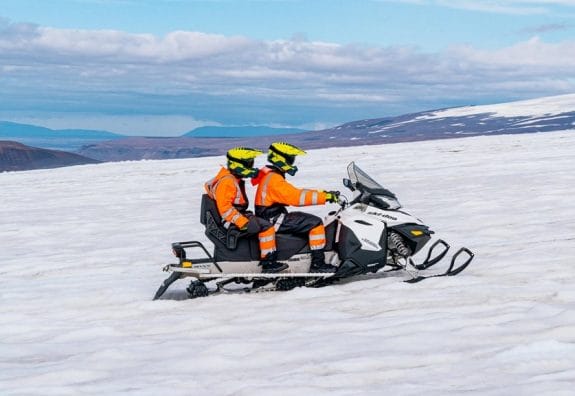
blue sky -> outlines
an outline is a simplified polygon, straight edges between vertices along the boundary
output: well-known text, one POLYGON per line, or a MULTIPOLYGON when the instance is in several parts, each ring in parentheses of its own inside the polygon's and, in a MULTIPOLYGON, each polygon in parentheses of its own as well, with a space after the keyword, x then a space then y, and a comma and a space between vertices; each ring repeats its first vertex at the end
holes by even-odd
POLYGON ((201 125, 265 125, 316 129, 356 120, 458 105, 493 103, 575 92, 575 0, 380 0, 213 0, 209 1, 179 0, 0 0, 0 119, 59 128, 103 129, 128 134, 176 136, 201 125))

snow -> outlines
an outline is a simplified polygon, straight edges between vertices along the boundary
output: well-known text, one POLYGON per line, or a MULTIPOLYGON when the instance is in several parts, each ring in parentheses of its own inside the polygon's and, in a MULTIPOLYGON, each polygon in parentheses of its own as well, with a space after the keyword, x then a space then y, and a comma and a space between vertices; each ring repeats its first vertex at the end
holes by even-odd
MULTIPOLYGON (((435 279, 412 285, 395 276, 371 276, 321 289, 300 288, 289 292, 219 295, 197 300, 185 300, 186 281, 177 281, 162 300, 152 302, 152 296, 166 275, 160 267, 174 261, 170 251, 170 242, 194 239, 206 241, 198 221, 202 183, 214 175, 223 158, 128 162, 0 174, 0 395, 76 395, 80 394, 189 395, 449 395, 470 394, 493 395, 572 395, 575 388, 575 272, 573 257, 575 242, 575 133, 569 132, 490 136, 385 145, 313 150, 301 160, 299 173, 292 179, 299 186, 344 190, 341 184, 347 163, 354 160, 377 180, 396 193, 405 209, 422 219, 454 247, 465 245, 477 254, 473 265, 457 277, 435 279)), ((332 206, 310 208, 310 212, 324 215, 332 206)))
POLYGON ((569 94, 565 95, 555 96, 498 104, 474 106, 467 106, 447 109, 433 112, 417 118, 418 120, 440 118, 470 116, 479 114, 490 113, 492 117, 538 117, 573 112, 575 107, 575 94, 569 94))

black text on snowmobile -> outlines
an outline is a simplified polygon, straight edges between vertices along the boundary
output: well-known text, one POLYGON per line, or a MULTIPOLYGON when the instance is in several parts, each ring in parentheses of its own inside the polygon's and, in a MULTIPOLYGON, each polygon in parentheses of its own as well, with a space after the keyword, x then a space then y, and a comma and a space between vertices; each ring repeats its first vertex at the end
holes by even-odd
POLYGON ((353 192, 353 198, 350 202, 342 196, 339 200, 340 209, 329 213, 325 220, 326 236, 326 262, 338 267, 337 273, 309 273, 311 257, 306 235, 277 234, 278 260, 288 264, 290 268, 280 273, 261 273, 257 236, 247 237, 237 229, 223 227, 214 202, 206 195, 202 196, 201 222, 206 228, 205 234, 215 246, 212 255, 200 241, 177 242, 172 244, 172 249, 180 263, 165 265, 164 270, 171 273, 156 292, 154 299, 160 298, 172 283, 181 278, 192 277, 192 281, 186 290, 190 298, 202 297, 212 293, 226 290, 225 286, 234 283, 246 285, 245 291, 276 290, 288 290, 298 286, 321 287, 350 276, 387 271, 404 271, 409 277, 406 282, 415 283, 427 278, 458 275, 471 263, 474 254, 464 246, 454 254, 446 268, 439 271, 429 269, 442 261, 451 246, 439 238, 430 246, 423 262, 417 265, 411 258, 431 241, 433 232, 417 218, 403 211, 395 195, 376 182, 353 162, 347 166, 348 178, 343 180, 343 185, 353 192), (189 252, 202 252, 202 257, 190 258, 189 252))

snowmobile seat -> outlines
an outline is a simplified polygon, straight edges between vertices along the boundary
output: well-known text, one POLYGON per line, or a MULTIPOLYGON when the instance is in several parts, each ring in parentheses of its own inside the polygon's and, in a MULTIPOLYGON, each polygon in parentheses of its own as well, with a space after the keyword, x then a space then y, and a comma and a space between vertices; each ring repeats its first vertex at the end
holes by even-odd
POLYGON ((229 261, 241 261, 255 259, 259 259, 259 247, 257 235, 249 236, 235 227, 230 227, 227 229, 223 226, 221 217, 218 212, 215 201, 206 194, 203 194, 201 203, 200 220, 201 224, 205 225, 205 233, 208 238, 215 246, 215 251, 214 253, 216 260, 229 261))
POLYGON ((205 233, 212 242, 222 244, 228 249, 235 250, 237 246, 238 239, 245 235, 247 235, 235 227, 230 227, 226 229, 223 225, 221 217, 217 209, 215 201, 206 194, 203 194, 201 203, 200 220, 201 224, 205 225, 206 227, 205 233))
MULTIPOLYGON (((205 227, 205 234, 215 246, 214 256, 217 261, 234 261, 259 260, 259 244, 257 235, 250 236, 234 227, 226 229, 222 224, 221 217, 218 212, 215 201, 206 194, 202 194, 200 221, 205 227)), ((286 234, 276 233, 276 239, 278 254, 278 260, 286 260, 298 253, 310 253, 307 235, 286 234)), ((333 242, 335 238, 335 227, 332 223, 330 226, 326 227, 327 251, 333 246, 333 242)))

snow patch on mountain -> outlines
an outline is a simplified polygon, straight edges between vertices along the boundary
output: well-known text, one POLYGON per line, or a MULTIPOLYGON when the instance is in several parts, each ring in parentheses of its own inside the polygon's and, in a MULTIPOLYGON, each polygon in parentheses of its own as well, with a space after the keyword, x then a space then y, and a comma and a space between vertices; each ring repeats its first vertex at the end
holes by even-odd
MULTIPOLYGON (((565 95, 555 96, 528 100, 518 101, 499 104, 472 106, 467 106, 429 112, 417 118, 421 120, 427 119, 457 117, 474 116, 480 114, 489 114, 493 117, 541 117, 558 114, 575 112, 575 94, 569 94, 565 95)), ((546 119, 552 119, 547 116, 546 119)))

